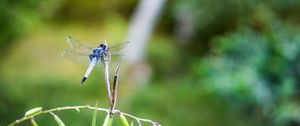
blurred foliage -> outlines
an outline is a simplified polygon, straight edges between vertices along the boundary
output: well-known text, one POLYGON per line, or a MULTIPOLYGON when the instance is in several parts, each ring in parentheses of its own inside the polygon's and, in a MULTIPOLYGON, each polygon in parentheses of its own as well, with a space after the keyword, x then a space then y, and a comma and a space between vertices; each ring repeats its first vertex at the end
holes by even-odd
POLYGON ((40 23, 41 24, 46 21, 46 22, 63 23, 67 21, 75 22, 90 23, 98 23, 102 21, 106 18, 112 17, 116 15, 122 15, 126 18, 128 18, 133 10, 137 0, 130 0, 118 1, 114 0, 109 2, 105 1, 88 0, 84 1, 76 0, 65 0, 61 1, 57 0, 42 0, 44 1, 36 0, 18 1, 4 0, 0 0, 0 22, 1 26, 0 35, 0 49, 2 53, 5 53, 12 43, 16 41, 18 38, 26 36, 26 33, 30 32, 36 27, 41 27, 40 23))
POLYGON ((300 53, 297 48, 300 44, 298 40, 299 32, 288 34, 284 33, 284 30, 268 32, 269 35, 258 34, 257 32, 250 30, 244 30, 239 30, 235 33, 220 37, 214 40, 216 44, 213 55, 203 59, 196 65, 194 71, 198 73, 199 81, 198 83, 203 85, 206 90, 216 93, 229 100, 229 102, 247 112, 251 116, 257 116, 259 115, 266 120, 271 119, 270 124, 280 124, 280 125, 292 122, 298 122, 298 109, 300 108, 294 106, 297 102, 297 97, 298 91, 294 90, 299 88, 297 84, 299 76, 299 69, 297 65, 300 61, 297 58, 300 53), (294 105, 293 110, 279 110, 291 104, 294 105), (230 45, 225 43, 231 43, 230 45))
POLYGON ((7 0, 1 0, 0 3, 0 22, 1 26, 0 33, 0 49, 2 53, 1 54, 5 51, 2 49, 4 49, 14 41, 16 37, 21 35, 24 31, 23 32, 24 28, 25 27, 31 23, 34 22, 34 15, 30 15, 36 10, 33 8, 36 8, 37 1, 31 0, 33 1, 24 1, 20 2, 7 0))
POLYGON ((191 44, 186 44, 192 54, 204 53, 207 52, 210 47, 209 41, 216 36, 220 35, 225 34, 236 29, 241 25, 252 25, 251 27, 258 29, 265 27, 265 24, 261 24, 259 17, 260 18, 264 18, 270 22, 263 22, 266 23, 273 23, 273 19, 263 17, 266 16, 272 16, 268 14, 264 15, 253 15, 256 14, 265 14, 264 10, 258 10, 262 6, 266 6, 262 9, 269 9, 270 13, 274 14, 284 21, 290 21, 290 25, 299 22, 299 16, 297 15, 300 10, 299 7, 299 0, 263 0, 265 1, 255 0, 248 1, 246 0, 225 0, 221 1, 217 0, 195 0, 181 1, 179 0, 174 2, 170 8, 173 10, 169 12, 172 16, 175 23, 174 27, 176 38, 183 43, 193 43, 191 44))
MULTIPOLYGON (((300 15, 300 0, 294 0, 188 0, 184 1, 174 0, 167 3, 147 51, 147 60, 153 69, 152 77, 147 86, 124 85, 121 81, 118 107, 124 111, 138 116, 152 119, 164 125, 179 126, 185 125, 228 126, 254 126, 279 125, 292 126, 300 124, 299 102, 300 50, 300 15)), ((0 4, 0 23, 2 27, 0 31, 0 40, 1 50, 10 50, 1 60, 5 59, 0 68, 0 124, 5 125, 21 116, 29 109, 42 105, 44 109, 67 105, 94 104, 98 98, 105 99, 104 84, 99 82, 100 69, 92 75, 86 85, 82 86, 77 85, 78 77, 86 67, 73 66, 58 57, 60 51, 66 46, 65 37, 70 34, 80 36, 79 40, 92 41, 105 38, 117 40, 124 36, 128 21, 136 5, 137 0, 115 1, 106 1, 52 0, 40 1, 34 0, 18 2, 14 1, 2 0, 0 4)), ((92 117, 92 112, 66 112, 58 114, 69 125, 79 125, 90 124, 92 117)), ((46 125, 54 125, 54 121, 42 116, 36 120, 46 125)), ((103 100, 99 102, 100 108, 107 101, 103 100)), ((102 114, 98 118, 103 120, 106 115, 102 114)), ((120 77, 126 79, 126 73, 120 77)))
POLYGON ((107 18, 117 13, 127 18, 130 17, 133 10, 136 4, 136 0, 124 0, 120 1, 116 0, 113 0, 109 2, 105 1, 87 0, 86 1, 78 0, 64 0, 61 6, 58 10, 54 18, 56 22, 58 20, 65 22, 66 21, 74 20, 82 22, 93 22, 98 23, 105 18, 107 18))
MULTIPOLYGON (((190 85, 200 85, 199 90, 225 99, 230 106, 234 107, 242 113, 247 113, 247 118, 253 119, 260 118, 253 121, 265 125, 294 125, 300 123, 299 114, 299 93, 298 89, 299 75, 300 70, 298 66, 300 53, 299 49, 300 45, 299 16, 294 13, 299 13, 300 2, 296 0, 282 1, 278 0, 258 1, 243 1, 239 0, 229 1, 219 1, 215 0, 209 1, 201 0, 203 1, 190 0, 189 2, 185 1, 179 1, 173 4, 173 15, 178 24, 175 27, 175 34, 179 41, 187 45, 186 50, 181 59, 183 66, 190 66, 187 64, 194 64, 189 68, 192 72, 188 74, 188 79, 194 80, 194 83, 184 83, 190 85)), ((202 95, 196 96, 191 95, 191 97, 199 97, 202 95)), ((185 87, 180 84, 175 86, 185 87)), ((231 124, 222 124, 225 125, 233 125, 231 124)))
MULTIPOLYGON (((172 69, 175 71, 168 73, 172 77, 167 79, 169 82, 162 82, 165 86, 160 88, 143 90, 142 92, 149 92, 136 97, 132 111, 137 110, 136 106, 142 106, 139 111, 149 106, 158 108, 157 115, 165 115, 159 118, 162 122, 172 115, 178 115, 171 119, 180 121, 166 122, 167 125, 193 125, 197 124, 202 125, 300 125, 299 112, 299 72, 300 40, 299 21, 300 1, 294 0, 240 1, 242 0, 220 1, 190 0, 188 1, 178 1, 173 3, 170 8, 174 10, 169 12, 175 21, 174 25, 167 25, 167 28, 174 28, 174 36, 180 44, 186 46, 177 48, 175 52, 181 52, 168 56, 166 49, 162 49, 167 53, 153 56, 152 62, 154 66, 155 73, 160 73, 158 78, 164 75, 164 70, 172 69), (216 113, 220 114, 212 117, 207 116, 207 110, 209 114, 216 113), (223 108, 216 112, 210 112, 217 110, 214 105, 223 108), (208 119, 220 119, 220 120, 209 122, 208 119), (154 92, 160 96, 156 97, 150 94, 154 92), (147 104, 140 105, 144 98, 147 104), (212 103, 211 99, 217 100, 219 103, 212 103), (231 116, 236 116, 231 124, 231 116), (181 113, 185 108, 187 109, 187 113, 181 113), (169 60, 174 56, 178 58, 174 60, 169 60), (210 104, 208 108, 202 106, 206 104, 210 104), (193 113, 197 114, 193 120, 193 113), (166 93, 157 93, 161 90, 166 93), (167 64, 159 64, 164 61, 167 64), (208 120, 200 120, 206 117, 208 120), (188 115, 185 119, 183 115, 188 115), (245 123, 245 119, 250 122, 245 123), (187 91, 179 92, 184 89, 187 91), (165 58, 156 58, 166 56, 165 58), (225 117, 221 117, 224 113, 225 117), (198 107, 193 108, 194 105, 198 107)), ((154 54, 160 51, 149 50, 154 54)))

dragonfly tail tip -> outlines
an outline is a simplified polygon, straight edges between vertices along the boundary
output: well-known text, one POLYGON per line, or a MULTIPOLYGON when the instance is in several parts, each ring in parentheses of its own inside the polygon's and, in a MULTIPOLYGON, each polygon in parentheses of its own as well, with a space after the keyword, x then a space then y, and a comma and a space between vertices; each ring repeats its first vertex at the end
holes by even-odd
POLYGON ((83 84, 87 78, 85 77, 83 77, 81 81, 81 84, 83 84))

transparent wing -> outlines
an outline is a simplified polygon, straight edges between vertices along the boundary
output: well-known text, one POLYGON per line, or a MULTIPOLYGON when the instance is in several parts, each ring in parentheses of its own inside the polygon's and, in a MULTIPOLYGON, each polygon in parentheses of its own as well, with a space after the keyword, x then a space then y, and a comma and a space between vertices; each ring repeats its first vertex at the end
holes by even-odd
POLYGON ((88 54, 92 53, 93 48, 87 45, 83 44, 79 41, 75 39, 70 36, 68 37, 67 38, 67 42, 70 46, 70 49, 74 50, 81 53, 88 54))
POLYGON ((118 63, 122 62, 125 58, 125 54, 121 53, 119 54, 111 54, 110 57, 110 62, 113 63, 118 63))
MULTIPOLYGON (((89 60, 89 55, 73 50, 67 49, 66 48, 62 54, 63 57, 77 64, 83 64, 87 66, 91 63, 90 58, 89 60)), ((99 67, 103 66, 102 63, 103 62, 98 61, 96 65, 94 66, 99 67)))
POLYGON ((78 50, 67 49, 66 48, 62 54, 63 57, 75 63, 80 64, 89 65, 90 63, 89 54, 82 53, 77 51, 78 50))
POLYGON ((127 46, 130 42, 129 41, 125 41, 127 42, 120 43, 109 47, 110 53, 113 55, 123 54, 127 46))
POLYGON ((64 51, 62 54, 63 57, 75 63, 80 64, 89 65, 90 63, 89 55, 92 53, 93 48, 87 45, 83 44, 79 41, 69 36, 68 38, 67 36, 67 42, 69 45, 70 46, 66 49, 64 51))
POLYGON ((110 52, 110 62, 113 63, 119 63, 124 60, 125 56, 124 52, 127 46, 130 42, 128 41, 114 45, 108 48, 111 50, 109 50, 110 52))

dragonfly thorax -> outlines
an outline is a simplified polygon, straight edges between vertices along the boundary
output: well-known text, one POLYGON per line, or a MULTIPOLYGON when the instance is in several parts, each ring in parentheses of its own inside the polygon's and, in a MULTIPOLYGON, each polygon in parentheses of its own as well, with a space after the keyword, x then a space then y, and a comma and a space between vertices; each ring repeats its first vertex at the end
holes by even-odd
POLYGON ((89 57, 91 61, 94 57, 95 58, 98 60, 104 57, 105 55, 105 49, 102 47, 104 46, 93 49, 93 53, 89 55, 91 56, 89 56, 89 57))

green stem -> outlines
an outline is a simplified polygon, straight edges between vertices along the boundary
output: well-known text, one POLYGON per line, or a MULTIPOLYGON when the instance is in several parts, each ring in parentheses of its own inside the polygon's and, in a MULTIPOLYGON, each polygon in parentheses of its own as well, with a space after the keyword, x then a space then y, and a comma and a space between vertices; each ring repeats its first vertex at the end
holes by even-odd
MULTIPOLYGON (((26 116, 15 121, 8 125, 9 126, 15 126, 15 125, 30 119, 40 115, 46 114, 50 114, 52 112, 67 110, 77 110, 79 113, 80 109, 86 109, 102 111, 108 113, 110 112, 110 109, 101 108, 95 107, 93 107, 89 105, 84 105, 82 106, 71 106, 59 107, 43 111, 35 115, 31 116, 26 116)), ((114 110, 113 114, 114 113, 118 113, 119 114, 121 113, 126 116, 134 119, 139 122, 140 121, 146 122, 150 123, 154 125, 161 125, 159 124, 158 123, 148 119, 139 118, 127 113, 124 113, 119 110, 114 110)))

